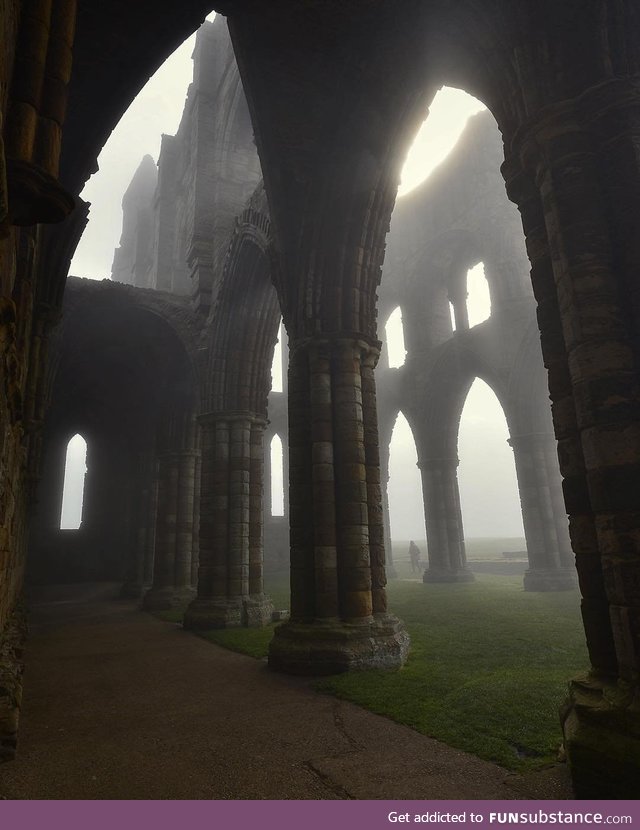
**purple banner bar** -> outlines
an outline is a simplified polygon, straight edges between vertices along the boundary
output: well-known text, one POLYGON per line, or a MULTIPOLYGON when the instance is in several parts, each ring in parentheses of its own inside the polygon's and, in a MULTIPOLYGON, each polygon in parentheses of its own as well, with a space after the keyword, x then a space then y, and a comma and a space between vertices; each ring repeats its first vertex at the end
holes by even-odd
POLYGON ((0 818, 3 826, 23 830, 139 830, 179 830, 186 826, 200 830, 308 830, 351 830, 396 830, 403 827, 510 827, 551 828, 568 825, 573 827, 618 826, 640 830, 640 801, 335 801, 0 801, 0 818))

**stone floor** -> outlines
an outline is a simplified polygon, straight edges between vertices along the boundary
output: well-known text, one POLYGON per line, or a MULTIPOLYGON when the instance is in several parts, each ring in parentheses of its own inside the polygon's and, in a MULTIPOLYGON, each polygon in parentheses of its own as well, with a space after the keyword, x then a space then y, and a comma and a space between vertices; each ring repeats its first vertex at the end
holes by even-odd
POLYGON ((158 620, 138 610, 133 602, 113 599, 113 588, 93 586, 51 588, 32 603, 18 759, 0 767, 0 798, 19 799, 469 799, 571 798, 566 769, 560 767, 524 778, 446 746, 360 708, 314 692, 309 681, 276 675, 262 662, 221 649, 175 626, 158 620))

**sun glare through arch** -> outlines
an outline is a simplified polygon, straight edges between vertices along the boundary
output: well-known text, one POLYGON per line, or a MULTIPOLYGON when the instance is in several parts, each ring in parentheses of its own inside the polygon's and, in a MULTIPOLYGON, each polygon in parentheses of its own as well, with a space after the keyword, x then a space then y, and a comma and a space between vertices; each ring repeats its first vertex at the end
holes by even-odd
POLYGON ((398 196, 404 196, 421 184, 430 176, 434 169, 444 161, 453 149, 471 116, 486 109, 482 102, 462 90, 445 86, 440 89, 434 98, 427 117, 419 129, 409 150, 402 170, 398 196))

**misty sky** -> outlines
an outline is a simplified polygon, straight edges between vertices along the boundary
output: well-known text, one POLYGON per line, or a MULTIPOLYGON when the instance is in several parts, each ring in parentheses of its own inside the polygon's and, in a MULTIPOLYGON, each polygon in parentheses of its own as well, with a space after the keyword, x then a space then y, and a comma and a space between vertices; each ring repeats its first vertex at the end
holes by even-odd
MULTIPOLYGON (((162 133, 173 134, 177 131, 192 70, 191 58, 196 35, 185 41, 149 81, 127 111, 110 137, 99 158, 99 171, 91 177, 81 196, 91 203, 88 225, 71 264, 71 274, 92 279, 109 278, 115 249, 118 245, 122 226, 121 202, 124 193, 143 156, 148 153, 157 161, 162 133)), ((512 451, 507 443, 507 427, 500 405, 487 385, 478 380, 473 385, 464 410, 460 433, 459 455, 461 460, 459 476, 466 536, 519 536, 523 534, 512 451)), ((429 114, 408 153, 399 190, 400 197, 418 185, 451 151, 470 116, 484 108, 480 102, 460 90, 445 88, 438 93, 429 114)), ((425 535, 421 489, 415 447, 408 424, 400 415, 393 435, 391 453, 390 506, 393 537, 399 539, 423 539, 425 535)), ((486 318, 488 293, 483 288, 483 273, 477 271, 470 279, 469 313, 472 325, 486 318)), ((78 472, 71 492, 66 494, 62 526, 76 526, 79 519, 72 516, 74 503, 78 503, 81 476, 78 472)), ((402 351, 401 322, 389 327, 390 350, 402 351)), ((83 451, 76 448, 70 452, 70 466, 74 469, 84 468, 83 451)))

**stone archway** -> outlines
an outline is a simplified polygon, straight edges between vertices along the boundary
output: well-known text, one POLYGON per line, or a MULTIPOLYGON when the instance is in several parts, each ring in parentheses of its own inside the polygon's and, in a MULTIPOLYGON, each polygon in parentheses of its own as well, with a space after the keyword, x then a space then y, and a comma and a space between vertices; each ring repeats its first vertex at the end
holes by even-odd
POLYGON ((202 437, 202 472, 200 503, 200 560, 197 596, 185 614, 185 626, 192 628, 226 627, 232 625, 264 625, 271 620, 272 605, 264 593, 263 576, 264 554, 263 514, 264 482, 264 439, 273 355, 281 315, 276 292, 271 281, 269 246, 270 231, 263 191, 260 187, 244 211, 234 233, 224 269, 221 286, 210 314, 208 351, 202 410, 199 418, 202 437))
MULTIPOLYGON (((62 481, 56 470, 57 447, 65 444, 64 436, 80 430, 87 438, 89 447, 85 503, 82 528, 77 540, 83 562, 91 562, 90 547, 105 557, 105 565, 96 564, 95 573, 126 584, 128 590, 139 594, 152 575, 155 546, 163 543, 165 530, 175 535, 166 556, 172 561, 163 588, 174 590, 173 563, 177 549, 176 531, 180 534, 181 557, 190 561, 193 547, 193 516, 188 516, 189 504, 183 504, 176 519, 177 503, 164 505, 163 517, 172 516, 181 528, 157 528, 153 490, 159 486, 155 465, 158 454, 196 453, 195 434, 190 436, 185 447, 175 430, 177 419, 188 418, 196 406, 197 388, 185 310, 177 308, 171 325, 171 304, 161 297, 137 297, 134 291, 115 284, 73 280, 68 287, 64 325, 56 333, 51 364, 51 406, 45 437, 44 474, 34 526, 31 562, 36 574, 39 570, 49 578, 65 578, 65 567, 55 552, 62 481), (173 434, 165 433, 170 420, 175 424, 173 434)), ((79 571, 66 577, 72 581, 81 577, 79 571)), ((183 491, 193 490, 183 477, 183 491)))
MULTIPOLYGON (((476 2, 411 4, 401 16, 393 3, 319 5, 250 3, 221 0, 216 6, 228 13, 268 190, 278 255, 276 280, 292 343, 292 478, 296 483, 295 547, 306 564, 317 559, 331 589, 321 591, 307 564, 295 594, 299 628, 289 628, 290 661, 281 653, 280 668, 315 671, 327 668, 325 659, 309 652, 317 613, 335 618, 343 640, 349 620, 363 622, 377 648, 360 662, 401 663, 407 646, 397 622, 386 617, 373 370, 377 357, 375 295, 400 163, 407 141, 433 90, 443 82, 461 86, 488 103, 499 124, 507 153, 503 169, 510 196, 521 211, 527 242, 573 544, 576 553, 593 676, 573 685, 564 730, 578 794, 631 794, 637 778, 638 726, 632 703, 638 695, 638 512, 633 498, 639 486, 637 224, 640 189, 636 157, 640 29, 637 6, 629 0, 604 8, 602 3, 499 2, 491 15, 476 2), (320 493, 313 490, 314 453, 323 442, 336 448, 333 485, 320 493), (336 419, 310 391, 311 379, 352 400, 349 420, 336 419), (353 543, 369 551, 366 568, 348 565, 353 543), (358 447, 355 479, 346 450, 358 447), (335 510, 336 494, 351 507, 354 512, 335 510), (319 424, 331 427, 321 442, 319 424), (326 525, 330 544, 319 544, 326 525)), ((61 219, 73 209, 68 191, 76 194, 93 166, 99 146, 150 70, 193 28, 209 6, 198 2, 158 9, 146 1, 128 6, 109 0, 98 9, 82 3, 77 16, 73 73, 70 60, 76 4, 61 0, 44 21, 18 15, 23 3, 12 3, 1 13, 9 36, 2 107, 8 183, 0 182, 3 243, 2 300, 3 382, 8 393, 0 411, 5 441, 7 572, 22 573, 26 508, 39 450, 38 417, 22 401, 35 398, 42 372, 40 349, 48 322, 57 309, 41 306, 42 292, 64 281, 64 269, 34 282, 41 233, 32 226, 61 219), (13 60, 26 42, 33 61, 13 60), (67 86, 71 85, 69 117, 63 132, 67 86), (29 462, 19 448, 26 431, 29 462)), ((0 609, 3 624, 15 606, 17 588, 9 580, 0 609)))

